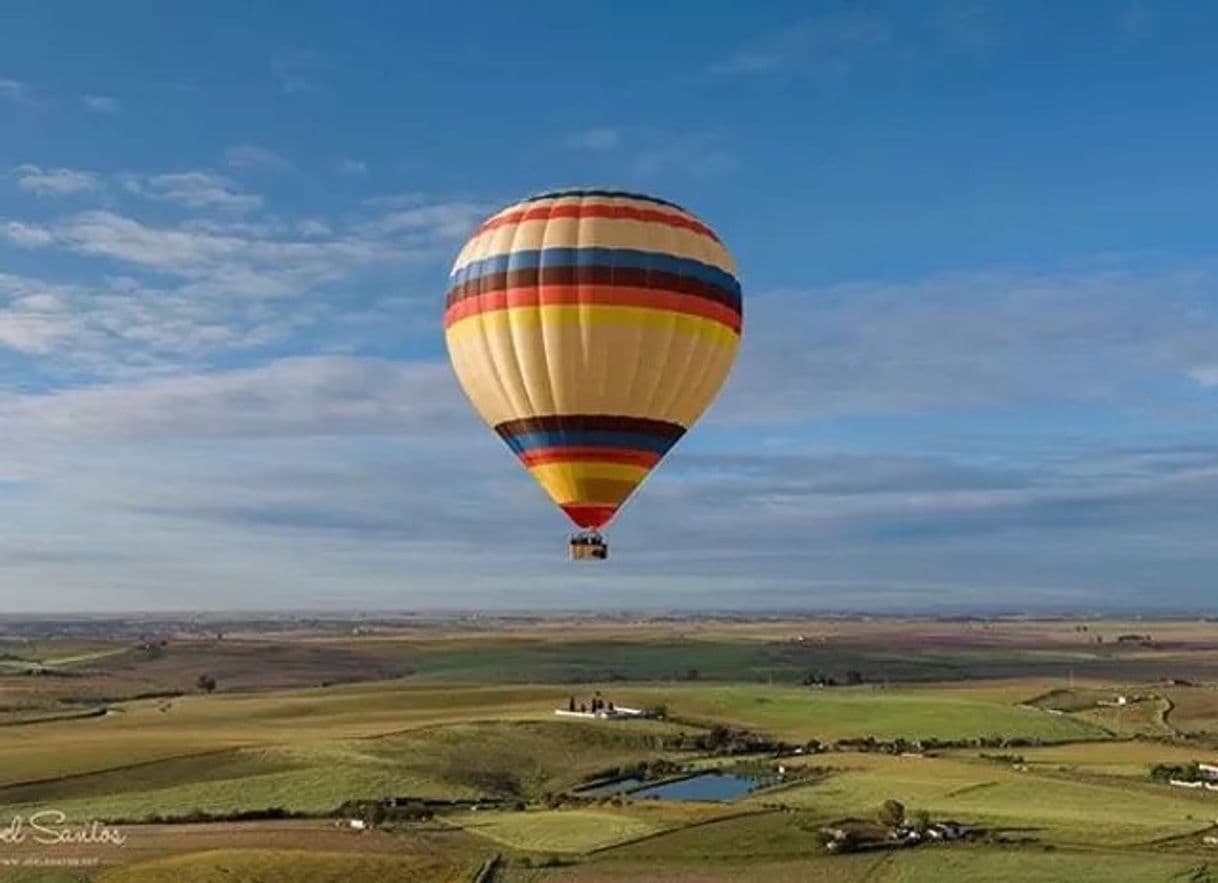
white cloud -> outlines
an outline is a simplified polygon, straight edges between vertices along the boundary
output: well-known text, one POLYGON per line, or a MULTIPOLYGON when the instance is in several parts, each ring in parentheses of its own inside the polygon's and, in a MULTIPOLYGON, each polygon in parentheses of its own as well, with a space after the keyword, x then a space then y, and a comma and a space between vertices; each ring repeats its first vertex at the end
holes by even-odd
POLYGON ((1211 366, 1199 366, 1192 369, 1188 372, 1190 377, 1198 384, 1204 387, 1218 387, 1218 365, 1211 366))
POLYGON ((424 205, 432 201, 426 193, 418 192, 403 192, 405 193, 385 194, 369 197, 362 200, 361 204, 369 208, 386 209, 411 208, 424 205))
POLYGON ((339 170, 342 174, 351 175, 362 175, 367 173, 368 169, 368 165, 365 161, 347 158, 341 161, 339 165, 339 170))
MULTIPOLYGON (((409 271, 435 260, 439 269, 483 211, 470 203, 417 202, 409 210, 364 209, 336 218, 301 218, 204 216, 177 223, 155 223, 109 210, 82 211, 42 223, 0 219, 0 239, 25 248, 49 248, 96 259, 81 282, 68 285, 35 278, 1 277, 0 294, 11 296, 0 341, 28 356, 27 371, 76 383, 86 379, 118 379, 181 373, 236 353, 246 359, 292 340, 308 339, 312 349, 343 354, 371 345, 379 351, 434 332, 435 302, 443 283, 424 284, 414 296, 409 271), (62 315, 46 318, 51 293, 58 297, 62 315)), ((127 187, 149 188, 153 179, 126 177, 127 187)))
POLYGON ((260 196, 242 193, 238 185, 229 178, 206 171, 187 171, 146 176, 134 175, 124 176, 124 183, 128 191, 150 198, 174 203, 191 208, 214 208, 243 212, 258 208, 263 203, 260 196))
POLYGON ((72 250, 116 259, 156 269, 188 270, 233 255, 243 247, 243 241, 235 237, 227 237, 148 227, 138 221, 107 211, 98 210, 78 214, 56 225, 54 238, 72 250))
POLYGON ((569 135, 565 142, 568 148, 580 150, 601 151, 612 150, 620 146, 623 140, 623 134, 620 129, 609 127, 601 127, 586 130, 569 135))
POLYGON ((236 145, 228 149, 225 154, 228 165, 235 168, 242 168, 281 169, 289 167, 290 163, 283 157, 275 152, 266 148, 250 144, 236 145))
POLYGON ((36 248, 51 245, 54 241, 54 236, 47 230, 39 226, 17 221, 6 221, 0 228, 0 234, 18 246, 29 248, 36 248))
POLYGON ((306 218, 298 222, 296 226, 297 232, 302 236, 311 238, 320 237, 327 237, 333 235, 333 229, 330 224, 323 220, 318 218, 306 218))
POLYGON ((819 72, 837 75, 845 74, 863 59, 889 44, 893 38, 892 28, 887 18, 862 10, 845 10, 828 12, 807 18, 772 33, 743 47, 711 68, 712 72, 727 75, 742 75, 772 72, 803 64, 819 72))
POLYGON ((271 73, 282 93, 291 95, 312 92, 317 88, 317 70, 319 66, 319 59, 316 54, 308 51, 290 51, 277 53, 271 58, 271 73))
POLYGON ((906 413, 1085 402, 1112 407, 1141 408, 1163 406, 1162 401, 1139 392, 1149 377, 1179 384, 1218 349, 1218 323, 1209 307, 1218 281, 1206 267, 1127 267, 1038 275, 1004 271, 946 274, 915 281, 858 283, 778 295, 745 298, 745 332, 740 361, 713 419, 731 421, 801 421, 843 415, 906 413))
POLYGON ((0 299, 5 302, 0 308, 0 346, 26 354, 46 354, 58 344, 72 337, 75 330, 73 318, 65 311, 64 288, 49 286, 0 272, 0 299))
POLYGON ((96 95, 86 95, 81 98, 83 102, 88 109, 97 113, 110 114, 118 112, 121 107, 121 102, 117 99, 110 96, 96 95))
POLYGON ((5 99, 15 101, 22 101, 27 99, 30 91, 28 85, 20 81, 12 79, 0 78, 0 99, 5 99))
POLYGON ((34 164, 24 164, 16 167, 13 171, 20 189, 42 196, 66 196, 96 190, 99 186, 98 176, 91 172, 62 168, 44 169, 34 164))
POLYGON ((369 222, 365 227, 383 234, 393 234, 403 232, 432 231, 438 235, 452 238, 464 236, 470 233, 475 225, 491 210, 485 203, 459 202, 431 205, 391 212, 369 222))
POLYGON ((49 351, 54 343, 70 335, 71 325, 69 320, 57 316, 6 310, 0 310, 0 346, 27 353, 44 353, 49 351))
MULTIPOLYGON (((74 388, 47 395, 0 398, 0 424, 44 438, 49 434, 64 438, 99 439, 212 438, 410 433, 424 436, 476 425, 447 364, 393 361, 333 356, 282 358, 256 368, 164 377, 110 385, 74 388)), ((6 326, 0 316, 0 342, 5 342, 6 326)))

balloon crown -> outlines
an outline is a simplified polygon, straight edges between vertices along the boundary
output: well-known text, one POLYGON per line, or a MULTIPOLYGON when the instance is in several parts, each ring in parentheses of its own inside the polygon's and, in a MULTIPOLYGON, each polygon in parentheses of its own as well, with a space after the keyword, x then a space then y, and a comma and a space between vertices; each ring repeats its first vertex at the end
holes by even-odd
POLYGON ((684 212, 689 212, 683 206, 674 202, 648 194, 621 189, 600 187, 571 187, 543 191, 527 197, 524 201, 580 196, 603 197, 619 197, 645 201, 674 208, 684 212))

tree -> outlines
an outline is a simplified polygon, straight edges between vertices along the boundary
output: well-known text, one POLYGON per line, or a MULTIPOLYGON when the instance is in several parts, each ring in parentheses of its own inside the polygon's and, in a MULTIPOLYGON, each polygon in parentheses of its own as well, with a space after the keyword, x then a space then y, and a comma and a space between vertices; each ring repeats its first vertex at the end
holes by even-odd
POLYGON ((686 673, 686 680, 696 680, 700 677, 700 673, 698 669, 694 668, 689 668, 686 673))
POLYGON ((376 827, 382 824, 386 821, 388 814, 386 808, 381 802, 377 801, 370 804, 367 809, 365 815, 365 822, 371 827, 376 827))
POLYGON ((893 799, 889 799, 884 802, 879 811, 878 815, 878 819, 881 824, 891 828, 899 827, 905 822, 905 808, 903 804, 898 801, 893 799))
POLYGON ((851 669, 845 673, 845 680, 848 685, 858 685, 863 683, 863 676, 859 671, 851 669))
POLYGON ((574 712, 576 709, 575 697, 571 696, 568 703, 568 711, 574 712))
POLYGON ((207 693, 211 693, 216 689, 217 683, 214 677, 206 674, 200 674, 196 680, 196 688, 207 693))

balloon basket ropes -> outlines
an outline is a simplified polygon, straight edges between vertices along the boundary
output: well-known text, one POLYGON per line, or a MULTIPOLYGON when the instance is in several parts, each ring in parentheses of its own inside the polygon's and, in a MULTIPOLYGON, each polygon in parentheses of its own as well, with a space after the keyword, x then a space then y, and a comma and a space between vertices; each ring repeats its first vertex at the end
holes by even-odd
POLYGON ((571 560, 586 560, 591 559, 602 560, 607 559, 608 547, 602 536, 597 531, 586 531, 575 534, 571 537, 569 545, 571 560))

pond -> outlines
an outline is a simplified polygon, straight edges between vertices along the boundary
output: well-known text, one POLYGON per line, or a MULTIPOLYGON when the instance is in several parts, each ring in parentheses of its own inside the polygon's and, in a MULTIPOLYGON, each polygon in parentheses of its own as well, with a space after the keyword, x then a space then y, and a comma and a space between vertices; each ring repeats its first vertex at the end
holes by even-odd
POLYGON ((731 800, 745 795, 762 787, 781 781, 777 776, 749 776, 710 770, 672 781, 649 785, 647 781, 637 776, 632 776, 575 791, 580 797, 602 797, 623 794, 627 794, 632 798, 684 801, 731 800))
POLYGON ((763 786, 766 782, 758 778, 711 771, 676 781, 657 785, 632 792, 631 797, 639 799, 649 799, 684 801, 698 801, 731 800, 745 795, 763 786))

